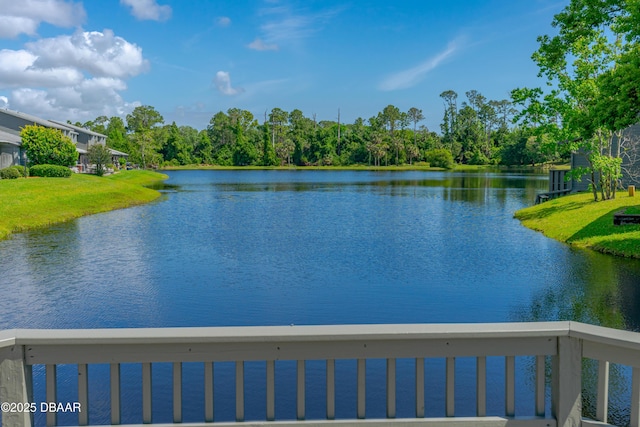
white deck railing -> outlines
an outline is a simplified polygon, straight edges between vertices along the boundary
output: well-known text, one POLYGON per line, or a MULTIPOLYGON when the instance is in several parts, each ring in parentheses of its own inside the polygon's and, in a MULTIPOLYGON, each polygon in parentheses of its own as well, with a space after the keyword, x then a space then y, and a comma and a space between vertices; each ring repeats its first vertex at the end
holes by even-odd
MULTIPOLYGON (((151 423, 153 414, 151 376, 153 363, 168 362, 173 363, 173 418, 176 423, 182 422, 182 362, 205 362, 202 375, 204 386, 202 423, 184 425, 201 426, 214 422, 213 369, 216 362, 235 362, 235 397, 236 423, 215 422, 213 426, 230 426, 245 421, 244 362, 266 361, 266 421, 248 421, 243 425, 281 427, 294 425, 343 427, 352 426, 528 426, 532 427, 605 426, 607 421, 609 362, 632 366, 632 387, 629 405, 631 427, 640 427, 640 334, 571 322, 548 322, 542 323, 375 325, 129 329, 71 330, 10 330, 0 332, 0 403, 34 403, 32 365, 45 365, 46 402, 57 402, 57 364, 77 364, 78 379, 77 394, 81 409, 78 415, 77 425, 88 425, 90 409, 89 405, 88 364, 110 364, 109 385, 111 424, 121 424, 121 390, 120 365, 126 363, 140 363, 142 367, 142 404, 140 422, 151 423), (305 420, 305 361, 326 360, 326 420, 305 420), (335 420, 336 388, 335 360, 357 359, 357 403, 352 419, 335 420), (458 357, 476 357, 476 417, 456 417, 455 398, 455 362, 458 357), (296 361, 296 420, 275 420, 275 361, 296 361), (445 358, 445 418, 425 418, 425 358, 445 358), (366 363, 368 359, 386 359, 386 419, 368 419, 366 411, 366 363), (534 417, 516 417, 516 379, 515 360, 517 356, 535 356, 534 417), (396 360, 400 358, 415 359, 415 418, 396 418, 396 360), (505 358, 504 415, 486 417, 487 396, 487 357, 500 356, 505 358), (582 358, 598 360, 598 375, 596 421, 582 419, 582 358), (545 359, 551 358, 551 379, 545 377, 545 359), (546 408, 547 383, 550 384, 551 408, 546 408)), ((2 421, 4 427, 33 426, 33 412, 10 412, 3 406, 2 421)), ((57 425, 56 412, 47 412, 46 425, 57 425)))

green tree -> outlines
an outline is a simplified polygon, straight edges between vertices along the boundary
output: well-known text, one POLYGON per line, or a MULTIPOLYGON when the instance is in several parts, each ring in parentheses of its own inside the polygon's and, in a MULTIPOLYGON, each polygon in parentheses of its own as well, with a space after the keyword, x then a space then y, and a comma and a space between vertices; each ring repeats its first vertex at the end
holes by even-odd
POLYGON ((162 146, 160 152, 163 158, 164 162, 168 162, 172 164, 183 164, 178 160, 179 156, 182 159, 191 157, 186 153, 187 149, 183 141, 183 136, 175 122, 167 127, 167 137, 162 146))
POLYGON ((129 153, 131 152, 132 148, 127 137, 127 131, 124 122, 121 117, 114 116, 109 119, 105 134, 108 136, 106 142, 108 147, 122 152, 129 153))
POLYGON ((271 142, 271 132, 269 124, 265 121, 262 126, 262 152, 261 165, 266 166, 273 166, 277 165, 277 160, 276 156, 275 149, 271 142))
POLYGON ((130 140, 137 153, 132 157, 140 162, 145 169, 148 162, 153 163, 158 162, 162 159, 158 152, 160 148, 161 144, 159 136, 158 125, 163 124, 164 120, 161 114, 155 110, 153 106, 138 106, 131 113, 126 116, 127 122, 127 127, 132 134, 130 140))
POLYGON ((110 120, 105 116, 103 115, 98 117, 92 121, 85 122, 85 123, 79 126, 93 131, 102 134, 106 134, 106 125, 110 120))
POLYGON ((50 164, 70 167, 76 164, 78 157, 78 153, 74 144, 70 138, 62 134, 61 130, 34 125, 27 125, 21 131, 20 135, 22 139, 22 147, 25 151, 30 165, 46 164, 50 164))
POLYGON ((213 147, 209 138, 207 130, 201 130, 198 135, 197 143, 194 149, 194 159, 196 163, 203 164, 213 164, 214 155, 213 154, 213 147))
POLYGON ((416 128, 417 124, 425 118, 423 114, 422 110, 414 107, 412 107, 408 110, 407 115, 409 119, 413 124, 414 140, 414 145, 417 145, 417 135, 416 128))
POLYGON ((440 96, 444 102, 444 112, 443 121, 441 125, 441 129, 443 134, 443 142, 450 145, 456 140, 457 136, 457 113, 458 115, 457 100, 458 94, 452 90, 448 90, 441 93, 440 96))
POLYGON ((594 199, 607 199, 614 198, 621 167, 620 144, 614 147, 612 143, 616 137, 620 138, 622 130, 638 120, 639 107, 636 101, 640 84, 640 74, 633 64, 638 62, 638 26, 640 19, 637 0, 572 0, 561 13, 555 15, 552 25, 558 29, 558 34, 552 37, 545 35, 538 38, 540 46, 532 57, 540 69, 540 73, 554 89, 547 94, 538 89, 518 89, 511 94, 523 108, 521 116, 534 116, 533 120, 542 120, 546 132, 559 142, 558 149, 585 153, 589 166, 585 169, 572 170, 574 175, 588 174, 592 187, 594 199))
POLYGON ((103 176, 105 172, 107 166, 111 161, 111 153, 108 148, 104 145, 100 144, 93 144, 87 150, 89 162, 96 166, 96 170, 95 174, 99 176, 103 176))
POLYGON ((136 107, 132 112, 126 116, 128 130, 135 133, 144 132, 164 123, 164 119, 160 113, 156 111, 154 107, 145 105, 136 107))

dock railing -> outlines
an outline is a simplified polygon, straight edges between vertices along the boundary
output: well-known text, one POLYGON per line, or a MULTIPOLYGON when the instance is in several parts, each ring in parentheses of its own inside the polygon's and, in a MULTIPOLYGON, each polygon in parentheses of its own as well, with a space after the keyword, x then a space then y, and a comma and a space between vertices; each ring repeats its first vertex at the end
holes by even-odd
MULTIPOLYGON (((204 385, 202 422, 182 425, 197 426, 298 426, 368 427, 373 426, 513 426, 532 427, 607 426, 609 393, 609 363, 616 363, 632 367, 630 421, 632 427, 640 427, 640 334, 567 321, 535 323, 360 325, 130 329, 62 330, 8 330, 0 332, 0 401, 2 405, 2 426, 7 427, 32 426, 39 407, 34 403, 32 366, 44 365, 47 405, 57 401, 57 365, 77 364, 78 425, 89 425, 89 396, 88 364, 109 364, 110 380, 103 386, 108 389, 111 425, 121 425, 121 364, 137 363, 141 366, 141 411, 139 423, 153 423, 152 390, 152 368, 155 363, 172 362, 173 422, 182 423, 182 363, 203 362, 202 381, 204 385), (235 362, 235 370, 235 422, 214 422, 213 366, 220 362, 235 362), (275 420, 275 362, 284 360, 296 362, 296 420, 275 420), (245 362, 261 361, 266 363, 265 395, 266 421, 245 421, 245 362), (318 359, 326 363, 326 377, 322 385, 326 390, 326 416, 324 420, 305 420, 305 362, 318 359), (366 411, 366 364, 371 359, 386 359, 386 418, 370 419, 366 411), (336 360, 356 359, 356 405, 352 419, 336 419, 336 360), (476 361, 475 385, 476 417, 456 416, 456 358, 474 357, 476 361), (444 417, 430 417, 425 412, 425 358, 445 358, 444 417), (396 359, 415 359, 415 415, 410 418, 396 418, 396 359), (534 415, 523 417, 516 414, 516 376, 515 361, 518 356, 531 356, 535 359, 533 400, 534 415), (504 413, 497 416, 487 416, 487 400, 495 397, 487 394, 487 357, 504 357, 504 413), (582 359, 594 359, 598 365, 596 420, 584 419, 582 412, 582 359), (549 358, 552 368, 549 373, 544 367, 549 358), (547 409, 547 390, 552 398, 547 409)), ((57 412, 47 411, 46 426, 57 426, 57 412)))

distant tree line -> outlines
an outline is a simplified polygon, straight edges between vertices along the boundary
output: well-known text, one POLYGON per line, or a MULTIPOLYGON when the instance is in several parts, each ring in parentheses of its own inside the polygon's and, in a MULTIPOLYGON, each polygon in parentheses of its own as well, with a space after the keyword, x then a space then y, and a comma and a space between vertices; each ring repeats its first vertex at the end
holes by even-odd
POLYGON ((509 100, 496 101, 488 100, 476 90, 466 92, 467 100, 458 105, 458 94, 449 89, 440 95, 445 103, 440 135, 421 124, 425 117, 422 110, 414 107, 405 112, 392 105, 388 105, 376 115, 367 119, 357 118, 352 125, 340 122, 339 110, 337 121, 317 120, 315 114, 308 118, 298 108, 288 112, 278 108, 266 111, 259 121, 250 111, 234 108, 214 114, 206 129, 198 130, 192 127, 165 123, 162 115, 151 106, 138 106, 126 118, 101 116, 92 121, 78 125, 106 135, 108 147, 130 154, 129 161, 143 166, 203 164, 244 166, 249 165, 273 166, 282 165, 353 165, 357 164, 377 166, 413 164, 417 162, 427 162, 434 166, 451 167, 454 163, 484 165, 525 165, 557 160, 554 156, 542 152, 537 136, 512 122, 516 112, 509 100))

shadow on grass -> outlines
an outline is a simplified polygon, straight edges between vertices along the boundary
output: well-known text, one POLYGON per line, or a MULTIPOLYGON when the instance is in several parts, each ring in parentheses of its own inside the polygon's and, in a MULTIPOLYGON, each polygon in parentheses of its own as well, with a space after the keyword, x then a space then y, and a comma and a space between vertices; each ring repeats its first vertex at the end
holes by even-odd
POLYGON ((591 200, 571 202, 569 203, 557 204, 553 201, 544 202, 541 206, 543 207, 529 209, 528 208, 523 211, 516 212, 515 217, 521 220, 539 219, 547 217, 555 214, 561 212, 574 210, 583 208, 586 205, 590 203, 597 203, 591 200))
MULTIPOLYGON (((586 239, 608 236, 612 236, 640 231, 640 225, 627 225, 617 226, 613 225, 613 217, 616 212, 622 209, 619 207, 611 210, 590 223, 584 227, 567 239, 568 243, 580 241, 586 239)), ((624 240, 618 239, 606 239, 596 243, 593 247, 604 252, 615 253, 638 253, 638 248, 640 248, 640 239, 634 236, 624 240)))

